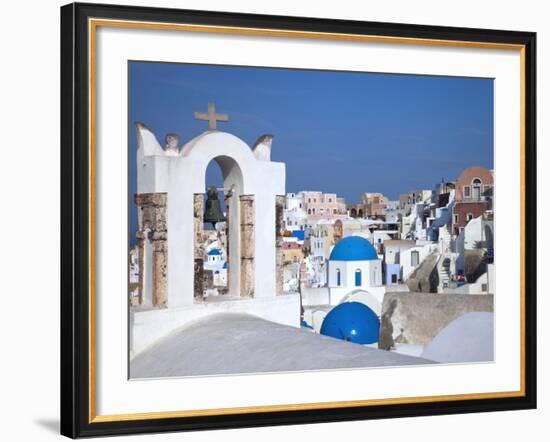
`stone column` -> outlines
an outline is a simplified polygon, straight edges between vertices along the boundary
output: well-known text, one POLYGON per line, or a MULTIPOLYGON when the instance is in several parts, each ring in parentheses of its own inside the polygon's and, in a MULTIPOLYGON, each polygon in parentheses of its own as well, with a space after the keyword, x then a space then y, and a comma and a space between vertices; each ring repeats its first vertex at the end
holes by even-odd
POLYGON ((224 293, 230 293, 230 242, 229 238, 230 226, 230 208, 231 198, 227 198, 225 201, 226 211, 226 217, 224 235, 225 233, 226 255, 227 268, 226 275, 226 287, 227 291, 224 293))
POLYGON ((153 279, 152 283, 153 289, 152 298, 153 306, 156 308, 167 308, 168 304, 167 282, 167 241, 166 232, 153 232, 152 235, 153 257, 152 261, 153 269, 152 275, 153 279))
POLYGON ((143 305, 145 300, 144 291, 145 290, 144 283, 145 255, 145 246, 146 236, 141 229, 136 233, 136 237, 138 240, 138 266, 139 270, 138 281, 138 291, 139 295, 138 302, 139 305, 143 305))
POLYGON ((283 249, 283 233, 284 211, 285 196, 276 195, 275 226, 276 254, 276 294, 279 295, 283 294, 283 266, 284 262, 283 249))
POLYGON ((254 297, 254 291, 255 271, 254 267, 255 241, 255 208, 253 195, 242 195, 239 197, 240 201, 240 256, 241 266, 240 270, 241 288, 241 296, 246 297, 254 297))
POLYGON ((200 193, 195 193, 194 196, 193 214, 194 224, 194 300, 200 303, 203 299, 204 277, 204 251, 203 238, 204 240, 203 229, 204 203, 204 194, 200 193))
MULTIPOLYGON (((140 282, 143 282, 143 272, 147 271, 144 267, 150 264, 152 268, 152 295, 151 293, 152 304, 154 308, 166 308, 168 304, 167 275, 167 234, 166 213, 167 193, 143 193, 135 195, 135 202, 139 208, 140 220, 140 230, 137 235, 140 242, 140 251, 145 250, 145 241, 150 241, 153 250, 152 263, 148 263, 144 258, 143 263, 143 268, 140 266, 140 282)), ((146 298, 145 293, 143 293, 142 298, 146 298)))

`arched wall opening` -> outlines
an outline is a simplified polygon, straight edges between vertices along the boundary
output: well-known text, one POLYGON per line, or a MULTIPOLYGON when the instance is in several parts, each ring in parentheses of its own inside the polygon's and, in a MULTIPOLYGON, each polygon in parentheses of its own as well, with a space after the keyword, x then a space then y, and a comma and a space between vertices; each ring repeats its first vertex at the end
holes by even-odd
MULTIPOLYGON (((204 182, 204 192, 202 196, 206 205, 207 191, 210 186, 215 186, 218 190, 218 197, 221 208, 226 218, 225 225, 215 225, 219 233, 215 233, 221 238, 225 237, 225 256, 227 260, 227 273, 226 292, 229 298, 234 298, 244 295, 241 290, 241 198, 243 194, 244 184, 242 171, 236 160, 228 156, 216 156, 207 162, 203 170, 204 182)), ((207 225, 200 221, 201 227, 212 234, 214 229, 211 224, 207 225)), ((195 271, 195 278, 199 277, 195 271)), ((200 215, 204 216, 204 212, 200 215)))
MULTIPOLYGON (((217 195, 221 211, 225 214, 226 210, 225 200, 224 202, 225 191, 224 180, 221 168, 216 160, 211 160, 208 164, 205 173, 205 194, 204 192, 205 203, 208 196, 208 192, 209 188, 214 187, 217 189, 218 193, 217 195)), ((204 221, 203 226, 205 231, 210 230, 215 230, 211 223, 203 220, 204 221)))

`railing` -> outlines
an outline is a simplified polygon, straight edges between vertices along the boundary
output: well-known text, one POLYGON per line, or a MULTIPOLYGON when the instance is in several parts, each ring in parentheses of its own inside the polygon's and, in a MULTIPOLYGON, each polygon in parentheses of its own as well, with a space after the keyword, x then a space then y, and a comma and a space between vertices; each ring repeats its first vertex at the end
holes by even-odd
POLYGON ((487 202, 491 199, 485 196, 476 197, 470 196, 472 197, 464 197, 463 195, 462 199, 458 200, 455 201, 458 203, 470 203, 487 202))

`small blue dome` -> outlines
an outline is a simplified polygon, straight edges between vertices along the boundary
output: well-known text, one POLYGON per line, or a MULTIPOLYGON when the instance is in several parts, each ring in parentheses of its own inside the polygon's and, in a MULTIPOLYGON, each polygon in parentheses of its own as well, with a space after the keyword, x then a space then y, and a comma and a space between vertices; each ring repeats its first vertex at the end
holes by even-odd
POLYGON ((213 249, 208 252, 208 255, 213 256, 217 256, 221 255, 221 251, 218 249, 213 249))
POLYGON ((335 338, 360 344, 370 344, 378 342, 379 337, 380 321, 376 314, 368 307, 364 304, 357 302, 346 302, 336 306, 328 313, 323 322, 320 332, 321 334, 335 338))
POLYGON ((229 262, 225 261, 222 268, 224 269, 228 269, 228 263, 229 262))
POLYGON ((333 249, 330 255, 330 260, 339 261, 355 261, 374 260, 378 259, 377 252, 371 243, 365 238, 358 236, 348 236, 338 242, 333 249))

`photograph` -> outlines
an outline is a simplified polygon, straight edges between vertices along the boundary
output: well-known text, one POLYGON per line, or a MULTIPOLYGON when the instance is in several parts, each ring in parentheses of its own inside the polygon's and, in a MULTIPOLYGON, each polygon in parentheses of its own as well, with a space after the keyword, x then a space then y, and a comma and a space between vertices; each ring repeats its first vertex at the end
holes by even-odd
POLYGON ((77 437, 276 426, 534 409, 537 405, 537 253, 536 62, 536 32, 505 25, 463 27, 441 20, 396 22, 385 18, 316 16, 308 9, 295 16, 277 14, 95 4, 72 4, 61 7, 61 187, 60 433, 77 437))
POLYGON ((492 364, 495 359, 495 277, 497 260, 505 259, 493 242, 497 211, 492 202, 495 194, 494 78, 466 77, 128 60, 128 196, 128 378, 132 380, 331 370, 422 366, 432 364, 492 364))

